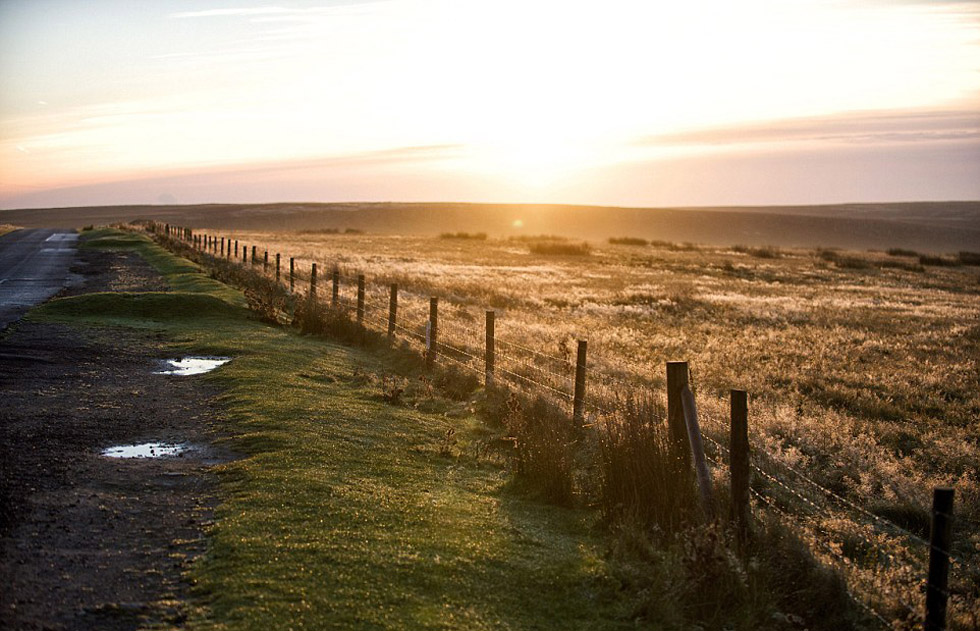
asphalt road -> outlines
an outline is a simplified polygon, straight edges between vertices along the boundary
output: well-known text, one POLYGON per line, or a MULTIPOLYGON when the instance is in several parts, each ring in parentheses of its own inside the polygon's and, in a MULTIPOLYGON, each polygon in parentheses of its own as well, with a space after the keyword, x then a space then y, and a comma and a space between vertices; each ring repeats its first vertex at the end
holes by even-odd
POLYGON ((78 234, 68 230, 46 229, 26 229, 16 231, 0 236, 0 331, 23 316, 30 308, 50 298, 66 286, 69 278, 69 268, 75 256, 78 234))

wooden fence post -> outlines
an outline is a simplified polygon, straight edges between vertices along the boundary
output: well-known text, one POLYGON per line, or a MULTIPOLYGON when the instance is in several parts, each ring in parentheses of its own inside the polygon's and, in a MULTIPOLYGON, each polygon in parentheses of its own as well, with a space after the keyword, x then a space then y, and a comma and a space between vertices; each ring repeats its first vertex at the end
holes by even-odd
POLYGON ((586 365, 587 341, 579 339, 577 349, 575 384, 573 400, 573 420, 577 423, 581 424, 584 420, 585 393, 586 385, 586 365))
POLYGON ((429 317, 426 334, 426 346, 425 363, 426 369, 430 369, 434 366, 438 345, 438 297, 430 297, 430 304, 429 317))
POLYGON ((357 278, 358 285, 357 286, 357 305, 356 316, 358 325, 362 325, 363 323, 365 304, 364 305, 365 297, 365 278, 364 274, 359 274, 357 278))
POLYGON ((398 300, 398 284, 391 284, 390 289, 389 309, 387 333, 389 338, 394 338, 396 324, 398 300))
POLYGON ((666 368, 668 404, 667 408, 668 431, 674 457, 680 469, 688 470, 690 465, 690 447, 684 415, 681 391, 689 384, 688 362, 667 362, 666 368))
POLYGON ((263 264, 263 271, 264 273, 268 271, 269 258, 267 249, 264 251, 263 264))
POLYGON ((222 258, 224 258, 226 253, 225 250, 225 237, 221 237, 220 250, 220 254, 222 258))
POLYGON ((242 243, 242 264, 244 265, 248 263, 248 249, 246 245, 242 243))
POLYGON ((486 320, 485 331, 486 329, 485 344, 485 387, 492 387, 494 383, 495 359, 495 312, 491 310, 487 310, 485 314, 486 320))
POLYGON ((280 253, 276 253, 276 282, 278 285, 281 281, 281 257, 280 253))
POLYGON ((295 261, 294 257, 290 257, 289 274, 289 286, 291 294, 294 290, 295 284, 295 261))
POLYGON ((251 262, 253 265, 256 264, 257 252, 257 246, 253 244, 251 251, 251 262))
POLYGON ((236 239, 234 242, 234 258, 237 260, 239 253, 239 241, 236 239))
POLYGON ((334 308, 338 307, 339 299, 339 289, 340 275, 339 268, 335 266, 332 273, 332 294, 331 303, 334 308))
POLYGON ((311 266, 310 293, 310 298, 311 300, 315 299, 316 295, 317 271, 317 266, 315 262, 311 266))
POLYGON ((682 404, 686 427, 697 479, 700 492, 703 510, 708 521, 715 521, 715 513, 711 477, 707 465, 699 423, 694 396, 689 386, 685 385, 682 389, 682 404))
POLYGON ((938 487, 934 489, 930 543, 931 543, 926 594, 926 612, 924 624, 925 631, 942 631, 946 629, 946 615, 948 600, 948 575, 950 562, 949 553, 951 545, 952 515, 954 495, 954 489, 947 487, 938 487))
POLYGON ((735 523, 738 536, 742 542, 746 541, 748 533, 750 466, 750 458, 748 437, 747 400, 747 392, 740 390, 730 390, 730 413, 731 417, 730 436, 730 476, 732 503, 731 510, 731 519, 735 523))

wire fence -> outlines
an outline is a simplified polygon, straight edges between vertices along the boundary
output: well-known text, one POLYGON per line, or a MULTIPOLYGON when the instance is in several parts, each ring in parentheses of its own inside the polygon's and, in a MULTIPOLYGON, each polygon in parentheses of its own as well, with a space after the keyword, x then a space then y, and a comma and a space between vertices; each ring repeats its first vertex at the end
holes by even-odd
MULTIPOLYGON (((578 357, 565 339, 554 345, 561 355, 509 339, 504 331, 495 331, 491 337, 469 312, 457 308, 458 317, 448 320, 445 314, 432 313, 431 296, 379 283, 368 283, 365 276, 348 269, 269 254, 266 249, 211 235, 195 235, 187 229, 154 225, 151 230, 181 240, 211 256, 250 267, 257 274, 277 281, 294 294, 310 297, 355 319, 366 329, 404 341, 423 354, 485 380, 488 376, 530 396, 543 397, 581 417, 586 427, 598 417, 614 417, 628 393, 647 381, 638 375, 622 375, 593 369, 588 371, 589 397, 585 396, 586 359, 580 345, 578 357)), ((955 570, 963 567, 963 561, 919 534, 860 505, 774 455, 757 450, 750 465, 753 475, 750 490, 754 510, 785 522, 803 535, 816 557, 845 576, 851 598, 886 629, 912 622, 921 624, 926 616, 923 595, 928 590, 921 568, 929 563, 930 553, 943 554, 955 570)), ((721 441, 728 428, 724 420, 703 414, 706 459, 715 467, 714 475, 723 476, 732 462, 731 449, 721 441)), ((937 591, 955 607, 962 604, 963 596, 941 587, 937 591)), ((642 371, 642 367, 630 365, 633 370, 642 371)))

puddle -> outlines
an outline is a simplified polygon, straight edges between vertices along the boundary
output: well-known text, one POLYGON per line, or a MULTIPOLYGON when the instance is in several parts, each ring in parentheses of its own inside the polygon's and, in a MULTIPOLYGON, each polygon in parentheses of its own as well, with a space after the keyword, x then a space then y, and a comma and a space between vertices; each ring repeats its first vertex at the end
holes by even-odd
POLYGON ((174 360, 164 360, 164 365, 168 367, 163 370, 157 371, 153 374, 158 374, 182 376, 187 376, 201 374, 209 372, 230 361, 230 358, 224 357, 185 357, 185 358, 174 360))
POLYGON ((180 443, 172 443, 153 442, 140 444, 116 446, 104 449, 102 452, 102 456, 113 458, 161 458, 178 456, 188 449, 188 445, 180 443))

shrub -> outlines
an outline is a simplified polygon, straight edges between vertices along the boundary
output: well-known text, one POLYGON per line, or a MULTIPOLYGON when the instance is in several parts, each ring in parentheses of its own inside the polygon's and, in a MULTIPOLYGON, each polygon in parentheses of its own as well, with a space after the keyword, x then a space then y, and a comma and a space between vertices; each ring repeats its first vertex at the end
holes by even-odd
POLYGON ((512 236, 508 238, 509 241, 520 242, 535 242, 542 241, 565 242, 569 240, 568 238, 556 235, 550 235, 542 234, 540 235, 528 235, 512 236))
POLYGON ((924 266, 936 266, 943 267, 956 266, 960 264, 959 260, 947 258, 941 256, 923 255, 919 255, 919 263, 924 266))
POLYGON ((577 243, 553 242, 541 242, 529 244, 529 251, 534 254, 545 255, 555 255, 582 256, 591 254, 591 247, 587 242, 577 243))
POLYGON ((773 246, 752 247, 741 245, 736 245, 731 249, 735 252, 746 254, 758 258, 772 259, 779 258, 783 255, 782 254, 779 249, 773 246))
POLYGON ((486 233, 482 232, 477 233, 459 232, 453 233, 449 232, 439 234, 439 239, 450 239, 473 240, 486 240, 488 236, 486 233))
POLYGON ((903 256, 914 257, 919 256, 919 253, 913 250, 906 249, 900 248, 891 248, 886 251, 888 255, 895 256, 903 256))
POLYGON ((641 246, 645 246, 649 245, 649 241, 645 239, 632 237, 620 237, 618 238, 612 237, 608 239, 609 244, 620 245, 641 246))
POLYGON ((957 256, 959 263, 965 265, 980 265, 980 252, 964 251, 960 251, 957 256))

